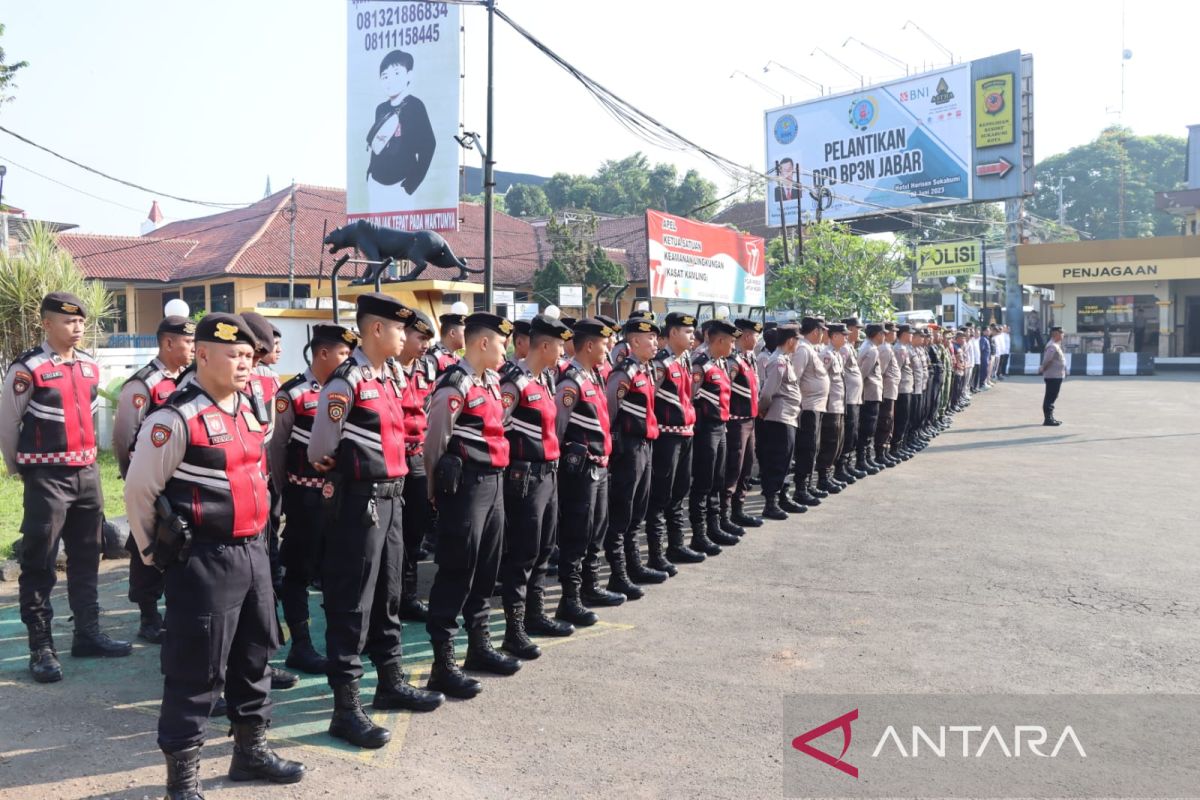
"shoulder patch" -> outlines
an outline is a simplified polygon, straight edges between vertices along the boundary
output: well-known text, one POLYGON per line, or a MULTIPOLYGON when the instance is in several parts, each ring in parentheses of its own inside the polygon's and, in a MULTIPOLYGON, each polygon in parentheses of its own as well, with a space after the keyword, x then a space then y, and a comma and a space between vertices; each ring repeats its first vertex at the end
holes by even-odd
POLYGON ((463 396, 456 394, 450 394, 448 398, 448 406, 451 413, 457 413, 462 408, 463 402, 463 396))
POLYGON ((15 394, 23 394, 29 389, 32 383, 32 377, 30 373, 19 370, 15 372, 13 386, 15 394))
POLYGON ((344 417, 348 407, 349 402, 349 398, 346 394, 335 392, 331 392, 329 396, 328 405, 328 415, 331 420, 335 422, 339 421, 344 417))
POLYGON ((172 431, 169 426, 162 424, 155 424, 152 429, 150 435, 151 442, 156 448, 160 448, 169 441, 172 431))
POLYGON ((143 408, 147 403, 148 399, 147 396, 140 394, 134 394, 132 400, 132 404, 134 408, 139 409, 143 408))
POLYGON ((286 397, 278 396, 275 401, 275 408, 277 413, 281 414, 286 413, 290 404, 286 397))
POLYGON ((570 387, 565 387, 563 390, 562 401, 561 401, 564 407, 571 407, 576 401, 578 397, 578 394, 576 390, 570 387))

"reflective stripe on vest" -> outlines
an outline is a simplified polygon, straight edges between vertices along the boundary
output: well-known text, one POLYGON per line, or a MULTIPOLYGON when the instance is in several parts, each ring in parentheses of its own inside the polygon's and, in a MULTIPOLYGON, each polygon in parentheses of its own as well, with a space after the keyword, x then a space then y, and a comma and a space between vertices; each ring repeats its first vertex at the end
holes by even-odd
MULTIPOLYGON (((407 474, 407 462, 404 454, 405 442, 403 403, 404 377, 397 369, 390 378, 374 374, 370 379, 365 378, 363 370, 351 356, 335 371, 334 376, 345 379, 353 392, 353 404, 346 415, 337 454, 337 467, 346 475, 355 480, 383 481, 396 479, 407 474)), ((392 370, 390 364, 384 370, 392 370)))
POLYGON ((510 458, 518 460, 536 462, 552 461, 560 457, 560 449, 555 427, 556 407, 554 395, 550 388, 523 373, 510 379, 518 387, 519 395, 506 427, 506 434, 510 447, 510 458))
POLYGON ((742 419, 757 417, 758 412, 758 378, 755 366, 751 357, 743 353, 737 353, 731 359, 731 388, 729 412, 731 417, 742 419))
POLYGON ((402 396, 404 415, 405 439, 405 451, 408 456, 422 455, 427 423, 426 402, 434 389, 436 381, 436 367, 432 359, 423 358, 415 361, 412 372, 406 372, 406 385, 402 396))
POLYGON ((658 438, 659 429, 655 413, 655 392, 652 378, 648 375, 646 370, 634 360, 628 359, 619 367, 629 377, 629 383, 622 387, 619 393, 619 406, 616 417, 617 428, 623 435, 649 440, 658 438))
POLYGON ((447 445, 447 451, 461 457, 464 461, 478 465, 500 468, 506 467, 509 462, 509 442, 506 437, 503 422, 504 413, 498 383, 490 377, 484 387, 472 381, 453 429, 447 445))
POLYGON ((698 357, 693 369, 693 380, 699 383, 695 399, 697 417, 710 422, 723 422, 728 420, 730 415, 730 381, 728 375, 718 362, 703 355, 698 357))
POLYGON ((692 400, 692 376, 690 370, 679 358, 662 351, 659 355, 656 366, 659 376, 658 384, 655 390, 655 415, 661 431, 691 436, 691 429, 697 419, 692 400))
POLYGON ((77 467, 87 466, 95 461, 97 445, 93 417, 98 405, 99 365, 82 351, 77 351, 75 360, 68 363, 51 356, 43 346, 22 355, 9 369, 27 372, 30 398, 21 422, 16 461, 20 464, 53 464, 77 467))
POLYGON ((608 408, 605 393, 588 374, 571 364, 564 370, 563 377, 574 381, 578 387, 579 394, 570 409, 568 424, 562 442, 578 442, 587 445, 589 456, 596 462, 606 464, 612 450, 608 408))
POLYGON ((321 387, 319 383, 308 380, 306 374, 302 373, 291 379, 282 386, 280 391, 286 394, 291 406, 293 423, 289 439, 285 447, 285 466, 289 483, 300 486, 310 486, 313 481, 318 489, 324 482, 324 477, 314 469, 306 454, 318 405, 321 387))

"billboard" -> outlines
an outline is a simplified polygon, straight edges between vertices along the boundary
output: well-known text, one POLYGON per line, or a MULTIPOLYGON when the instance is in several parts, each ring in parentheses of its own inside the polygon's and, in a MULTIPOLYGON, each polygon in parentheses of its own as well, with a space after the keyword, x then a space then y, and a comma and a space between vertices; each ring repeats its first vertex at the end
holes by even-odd
POLYGON ((459 132, 460 88, 460 8, 457 4, 430 2, 371 2, 364 0, 348 0, 347 125, 347 216, 402 230, 457 230, 459 148, 452 137, 459 132))
POLYGON ((921 244, 916 247, 917 275, 923 278, 937 278, 967 274, 975 274, 979 269, 981 262, 980 241, 973 239, 967 240, 921 244))
POLYGON ((646 218, 651 295, 655 297, 700 302, 718 302, 759 306, 765 304, 765 243, 762 238, 741 233, 728 227, 708 224, 647 209, 646 218))

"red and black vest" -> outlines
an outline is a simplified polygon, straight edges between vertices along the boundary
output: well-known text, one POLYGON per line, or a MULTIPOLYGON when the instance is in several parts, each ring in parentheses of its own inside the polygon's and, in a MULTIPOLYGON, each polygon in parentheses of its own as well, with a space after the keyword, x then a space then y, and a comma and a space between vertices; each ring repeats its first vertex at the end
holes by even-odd
POLYGON ((451 367, 456 365, 459 361, 459 357, 439 342, 430 348, 428 354, 433 360, 436 366, 436 371, 439 376, 444 373, 451 367))
POLYGON ((607 382, 613 371, 614 367, 612 363, 605 359, 596 369, 599 379, 600 386, 606 386, 607 382))
POLYGON ((469 376, 461 366, 455 364, 439 378, 438 387, 449 386, 459 397, 451 396, 450 403, 460 402, 461 406, 447 445, 447 451, 462 458, 464 462, 486 467, 503 468, 509 465, 509 445, 504 426, 504 412, 498 380, 491 370, 486 371, 482 384, 469 376))
POLYGON ((96 410, 100 372, 99 364, 87 353, 76 349, 74 361, 65 362, 50 350, 47 344, 21 354, 9 369, 15 371, 13 389, 16 394, 31 393, 21 424, 16 460, 22 466, 54 465, 76 467, 88 466, 96 460, 97 452, 93 415, 96 410))
POLYGON ((693 360, 693 381, 697 387, 695 399, 696 417, 708 423, 726 422, 730 415, 730 400, 731 390, 729 377, 719 360, 712 359, 707 353, 702 353, 693 360))
POLYGON ((517 364, 509 362, 501 371, 502 391, 502 402, 506 407, 511 405, 511 411, 505 429, 512 459, 530 462, 554 461, 561 455, 556 430, 556 410, 553 379, 549 370, 544 373, 543 380, 537 380, 517 364), (518 394, 512 395, 502 387, 511 383, 518 394))
POLYGON ((693 436, 693 427, 696 420, 696 414, 692 399, 692 377, 687 353, 677 356, 665 349, 660 351, 654 363, 657 380, 654 409, 660 432, 685 436, 693 436))
POLYGON ((136 380, 141 382, 146 387, 149 401, 144 413, 148 414, 165 404, 167 400, 176 389, 176 379, 166 374, 163 364, 156 358, 140 369, 129 378, 126 383, 136 380))
POLYGON ((316 489, 322 487, 325 482, 324 476, 313 468, 307 453, 322 386, 308 370, 290 379, 282 385, 276 398, 276 412, 281 413, 290 405, 293 417, 293 423, 289 439, 285 447, 286 470, 288 483, 297 486, 316 489))
POLYGON ((576 442, 587 446, 589 458, 605 467, 612 452, 612 444, 606 395, 590 373, 581 369, 573 363, 569 363, 562 373, 562 379, 573 381, 577 388, 566 390, 575 394, 568 402, 569 420, 563 436, 563 443, 576 442))
POLYGON ((728 359, 730 374, 730 393, 729 414, 732 419, 754 419, 758 414, 758 397, 759 391, 757 370, 752 355, 739 351, 734 354, 728 359))
POLYGON ((278 375, 269 367, 260 364, 252 370, 247 385, 246 392, 254 396, 261 408, 271 408, 271 404, 280 386, 278 375))
POLYGON ((323 392, 329 391, 331 401, 343 388, 340 384, 331 388, 334 378, 340 378, 348 385, 351 396, 346 399, 350 405, 344 420, 336 457, 338 469, 353 480, 378 482, 395 480, 406 475, 408 471, 405 453, 404 393, 406 381, 400 368, 390 359, 384 364, 384 374, 378 374, 368 365, 360 365, 357 358, 360 352, 356 351, 334 371, 323 392))
POLYGON ((435 360, 427 356, 415 360, 411 372, 405 370, 406 384, 403 395, 404 424, 405 428, 405 454, 411 458, 420 457, 424 451, 424 443, 428 420, 426 410, 426 404, 435 387, 437 375, 437 366, 435 360))
POLYGON ((618 391, 619 406, 615 420, 617 432, 629 437, 648 440, 658 439, 659 430, 655 412, 655 390, 651 370, 630 356, 617 369, 626 375, 630 381, 618 391))
POLYGON ((233 414, 225 412, 197 385, 193 384, 175 394, 165 406, 181 416, 186 428, 188 441, 183 460, 166 484, 164 493, 174 510, 189 521, 193 535, 203 539, 226 540, 255 536, 266 527, 270 506, 265 448, 266 426, 260 423, 246 397, 238 396, 238 407, 233 414))

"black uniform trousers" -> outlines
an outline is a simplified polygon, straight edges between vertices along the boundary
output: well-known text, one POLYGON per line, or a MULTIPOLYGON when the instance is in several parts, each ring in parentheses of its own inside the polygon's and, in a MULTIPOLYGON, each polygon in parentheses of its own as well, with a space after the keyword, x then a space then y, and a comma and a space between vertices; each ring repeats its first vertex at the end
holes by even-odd
POLYGON ((819 448, 816 461, 816 468, 821 471, 834 466, 841 449, 845 414, 827 412, 822 415, 819 448))
POLYGON ((610 458, 609 516, 604 541, 605 555, 610 560, 624 558, 624 549, 627 542, 635 543, 640 524, 646 517, 649 499, 652 463, 652 440, 618 434, 613 440, 613 452, 610 458))
POLYGON ((559 505, 558 498, 557 462, 539 462, 530 465, 528 482, 516 475, 510 466, 506 474, 504 492, 505 528, 503 548, 499 576, 504 606, 524 606, 528 590, 541 585, 546 574, 550 556, 557 542, 559 505))
POLYGON ((607 529, 609 475, 607 468, 591 462, 578 474, 563 469, 559 475, 559 551, 559 578, 565 592, 572 591, 577 595, 582 584, 582 562, 586 555, 591 569, 599 566, 592 563, 592 553, 601 545, 607 529))
POLYGON ((661 536, 664 530, 682 533, 684 521, 683 504, 691 488, 693 437, 660 432, 652 447, 652 472, 646 524, 647 536, 661 536))
POLYGON ((908 431, 909 419, 913 404, 913 395, 909 393, 900 393, 896 399, 894 417, 894 425, 891 439, 892 447, 897 449, 905 444, 908 431))
POLYGON ((812 473, 815 467, 817 453, 820 445, 822 430, 822 417, 824 412, 812 410, 802 410, 800 415, 794 452, 794 473, 795 489, 802 489, 807 476, 812 473))
POLYGON ((769 497, 777 495, 782 491, 785 479, 792 462, 796 438, 797 426, 778 421, 762 420, 758 445, 760 460, 759 469, 763 495, 769 497))
POLYGON ((450 640, 459 629, 457 618, 461 612, 467 630, 488 624, 489 603, 499 572, 504 540, 504 472, 501 468, 479 467, 469 463, 464 466, 459 490, 453 494, 439 493, 437 497, 439 530, 435 561, 438 567, 430 593, 428 621, 426 627, 432 643, 436 644, 450 640))
POLYGON ((1045 420, 1053 418, 1055 404, 1060 392, 1063 378, 1044 378, 1045 388, 1043 403, 1043 412, 1045 420))
POLYGON ((48 625, 53 616, 50 596, 57 579, 55 563, 60 539, 65 547, 68 603, 75 616, 98 607, 97 573, 102 550, 103 501, 98 468, 94 463, 85 467, 49 466, 27 466, 20 469, 24 484, 22 533, 23 537, 20 562, 19 597, 21 619, 27 625, 42 623, 48 625))
MULTIPOLYGON (((331 686, 345 685, 361 679, 363 672, 361 656, 365 651, 378 669, 401 659, 401 622, 398 612, 402 579, 403 541, 402 527, 403 503, 401 496, 375 497, 357 493, 370 485, 345 482, 339 490, 343 495, 335 524, 326 531, 322 579, 326 624, 327 675, 331 686)), ((385 492, 396 492, 401 488, 383 484, 385 492)))
POLYGON ((842 440, 838 456, 840 458, 856 450, 859 437, 861 404, 846 404, 845 409, 842 440))
POLYGON ((163 573, 151 566, 146 565, 138 551, 136 542, 133 536, 127 536, 125 547, 130 554, 128 600, 140 606, 157 606, 158 600, 162 597, 164 589, 163 573))
POLYGON ((432 506, 428 497, 428 484, 422 455, 408 455, 406 459, 409 471, 405 478, 404 492, 403 535, 404 552, 402 566, 402 597, 415 599, 417 595, 418 569, 417 555, 423 541, 435 522, 432 506))
POLYGON ((731 500, 737 503, 743 503, 749 486, 749 482, 755 463, 755 443, 756 420, 751 418, 745 419, 730 419, 726 424, 726 438, 727 456, 725 469, 724 492, 721 506, 726 507, 731 500))
POLYGON ((322 529, 323 499, 319 488, 289 484, 283 493, 282 503, 286 522, 281 533, 279 560, 283 573, 279 595, 285 620, 290 628, 303 627, 309 620, 308 586, 318 577, 324 548, 324 535, 322 529))
POLYGON ((227 543, 195 538, 187 562, 169 567, 164 574, 168 621, 160 654, 164 685, 158 725, 158 744, 164 752, 172 752, 203 744, 213 703, 223 690, 228 704, 228 717, 234 722, 269 724, 271 715, 269 657, 280 644, 266 534, 227 543))
POLYGON ((881 401, 879 414, 877 420, 874 443, 877 450, 881 450, 889 444, 895 424, 895 413, 896 399, 885 399, 881 401))
POLYGON ((874 444, 877 427, 881 411, 882 401, 865 401, 862 405, 859 420, 859 431, 856 443, 856 449, 864 451, 874 444))
POLYGON ((694 428, 692 462, 692 478, 689 496, 689 518, 694 522, 712 514, 720 514, 720 496, 723 491, 726 456, 726 422, 698 421, 694 428))

